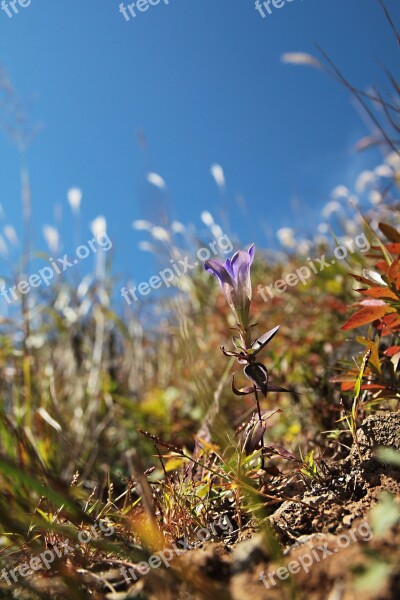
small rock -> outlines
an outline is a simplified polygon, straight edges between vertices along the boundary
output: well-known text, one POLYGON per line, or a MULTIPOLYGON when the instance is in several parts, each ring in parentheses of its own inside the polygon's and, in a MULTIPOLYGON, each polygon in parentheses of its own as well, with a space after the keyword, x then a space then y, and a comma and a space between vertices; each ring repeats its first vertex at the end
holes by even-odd
POLYGON ((345 526, 349 526, 349 528, 354 520, 355 516, 351 514, 348 514, 343 517, 342 521, 345 526))
MULTIPOLYGON (((400 451, 400 412, 394 412, 383 415, 379 414, 371 415, 364 420, 357 432, 357 437, 360 448, 363 463, 370 461, 376 463, 375 454, 375 449, 381 446, 391 447, 400 451)), ((353 462, 359 463, 357 448, 353 445, 350 457, 353 462)))
POLYGON ((232 556, 231 572, 235 574, 248 570, 253 565, 269 559, 269 555, 264 540, 263 534, 259 534, 250 539, 239 543, 233 551, 232 556))

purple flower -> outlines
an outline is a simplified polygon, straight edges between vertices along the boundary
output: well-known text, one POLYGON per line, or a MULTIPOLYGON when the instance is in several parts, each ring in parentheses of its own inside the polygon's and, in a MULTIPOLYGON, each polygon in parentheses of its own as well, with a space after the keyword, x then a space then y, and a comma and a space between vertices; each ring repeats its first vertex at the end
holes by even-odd
POLYGON ((214 274, 218 279, 224 294, 228 302, 234 313, 238 323, 245 328, 248 326, 248 318, 252 292, 250 273, 250 268, 254 258, 255 249, 253 243, 247 252, 241 250, 235 253, 231 259, 227 259, 224 264, 221 260, 212 259, 204 262, 204 266, 206 270, 214 274))

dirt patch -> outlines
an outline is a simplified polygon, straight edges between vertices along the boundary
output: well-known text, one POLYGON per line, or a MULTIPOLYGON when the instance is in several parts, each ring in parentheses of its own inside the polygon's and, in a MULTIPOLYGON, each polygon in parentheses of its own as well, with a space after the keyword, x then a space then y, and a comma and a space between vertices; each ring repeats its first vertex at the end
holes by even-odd
POLYGON ((329 465, 329 480, 315 485, 301 496, 284 502, 269 518, 269 525, 280 543, 284 555, 277 559, 267 534, 253 534, 251 538, 232 545, 220 543, 207 543, 200 549, 191 551, 173 562, 172 568, 140 580, 127 591, 107 595, 108 600, 143 599, 187 600, 214 599, 250 600, 295 598, 307 600, 397 600, 400 596, 400 570, 392 560, 398 554, 400 545, 400 524, 395 522, 382 536, 373 535, 368 518, 371 509, 376 505, 383 492, 388 492, 400 502, 400 469, 377 460, 376 451, 380 445, 400 450, 400 413, 390 413, 383 417, 378 415, 368 417, 359 429, 358 440, 362 458, 360 463, 357 447, 353 447, 346 459, 329 465), (370 571, 371 583, 367 577, 370 571))
MULTIPOLYGON (((128 583, 114 563, 105 560, 79 572, 82 584, 95 600, 261 600, 265 598, 276 600, 398 600, 400 593, 399 549, 400 545, 400 468, 377 459, 376 450, 382 446, 400 450, 400 412, 367 417, 358 432, 358 443, 362 458, 360 462, 358 448, 354 446, 345 458, 328 462, 326 476, 305 486, 289 476, 278 491, 287 498, 264 522, 258 533, 251 526, 220 541, 210 541, 173 559, 168 569, 160 565, 128 583), (379 533, 372 529, 371 509, 375 508, 385 492, 391 495, 396 517, 379 533)), ((55 577, 41 577, 31 582, 37 591, 37 598, 62 598, 64 583, 55 577)), ((15 591, 14 598, 33 598, 32 592, 15 591)))

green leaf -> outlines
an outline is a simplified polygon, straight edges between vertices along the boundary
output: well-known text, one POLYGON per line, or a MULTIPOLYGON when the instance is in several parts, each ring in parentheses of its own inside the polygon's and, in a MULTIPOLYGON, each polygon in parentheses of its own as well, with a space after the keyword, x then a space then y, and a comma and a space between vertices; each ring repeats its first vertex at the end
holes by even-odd
POLYGON ((380 498, 379 502, 372 510, 370 520, 373 533, 377 536, 384 536, 394 525, 400 521, 400 508, 390 494, 384 493, 380 498))
POLYGON ((389 565, 380 561, 373 561, 375 562, 369 563, 366 571, 355 580, 355 587, 358 592, 376 593, 383 588, 390 573, 391 569, 389 565))
POLYGON ((395 466, 400 466, 400 452, 392 448, 388 447, 381 447, 377 449, 376 454, 377 457, 381 462, 388 463, 395 466))

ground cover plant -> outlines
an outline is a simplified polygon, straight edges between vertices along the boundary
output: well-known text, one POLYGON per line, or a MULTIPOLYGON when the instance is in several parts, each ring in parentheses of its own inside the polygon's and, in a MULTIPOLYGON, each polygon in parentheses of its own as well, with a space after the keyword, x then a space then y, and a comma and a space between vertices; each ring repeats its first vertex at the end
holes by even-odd
MULTIPOLYGON (((360 144, 363 151, 376 144, 385 152, 374 172, 362 172, 355 183, 356 195, 340 186, 324 209, 327 222, 333 214, 337 221, 309 238, 296 239, 296 231, 281 231, 282 251, 243 246, 233 234, 230 255, 210 258, 174 279, 167 292, 121 307, 115 300, 120 287, 112 271, 112 259, 96 262, 96 273, 79 276, 75 271, 28 296, 22 293, 0 322, 0 598, 130 599, 278 598, 394 600, 399 597, 400 487, 400 215, 399 82, 389 73, 390 99, 376 90, 366 93, 356 90, 323 52, 318 59, 291 55, 290 61, 322 66, 355 96, 375 122, 375 132, 360 144)), ((136 223, 150 239, 161 265, 193 257, 223 230, 208 212, 201 217, 209 227, 209 239, 202 239, 191 227, 178 224, 186 245, 179 244, 177 224, 136 223)), ((27 222, 22 256, 13 280, 4 280, 7 288, 18 285, 33 255, 27 222)), ((25 203, 31 194, 25 168, 22 172, 22 192, 25 203)), ((104 223, 96 223, 97 239, 105 233, 104 223)))

